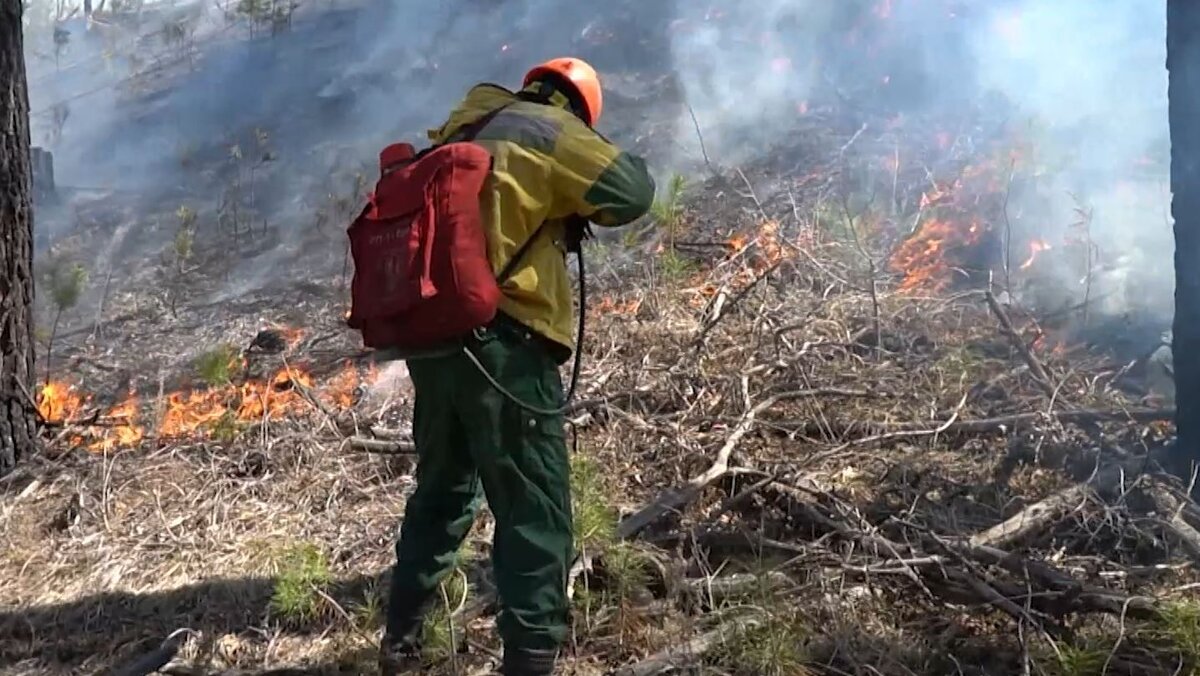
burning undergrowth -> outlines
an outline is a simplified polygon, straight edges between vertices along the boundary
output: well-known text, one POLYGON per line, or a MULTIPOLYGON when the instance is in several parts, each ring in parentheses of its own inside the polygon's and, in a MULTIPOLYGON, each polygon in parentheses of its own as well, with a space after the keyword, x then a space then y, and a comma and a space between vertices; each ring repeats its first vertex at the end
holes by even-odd
MULTIPOLYGON (((663 163, 696 145, 686 176, 662 176, 659 202, 645 222, 588 243, 590 301, 583 377, 573 410, 580 544, 589 558, 573 578, 572 640, 565 658, 578 673, 648 673, 701 666, 779 674, 1062 673, 1100 658, 1110 673, 1165 674, 1195 666, 1199 652, 1189 635, 1200 520, 1182 485, 1156 471, 1171 438, 1170 411, 1145 375, 1147 360, 1114 359, 1108 279, 1131 269, 1111 256, 1099 224, 1113 202, 1063 198, 1072 166, 1004 99, 935 106, 911 82, 931 73, 894 60, 914 19, 960 11, 962 3, 859 2, 812 23, 839 25, 814 47, 778 41, 733 5, 690 9, 668 23, 672 49, 716 70, 731 50, 763 57, 770 68, 738 67, 762 86, 773 124, 756 130, 744 110, 709 106, 730 78, 639 71, 620 51, 653 51, 651 22, 625 45, 621 26, 642 16, 633 6, 584 23, 580 36, 614 70, 611 118, 620 138, 663 163), (770 78, 798 69, 813 76, 774 90, 770 78)), ((126 202, 115 192, 83 204, 76 233, 53 242, 52 257, 80 261, 110 240, 109 265, 154 240, 162 257, 110 276, 100 264, 75 305, 41 308, 58 335, 40 337, 53 373, 35 392, 47 449, 1 483, 0 668, 30 673, 101 670, 148 652, 181 627, 176 667, 206 674, 285 663, 319 672, 369 670, 395 530, 413 480, 409 392, 401 363, 374 364, 345 326, 344 226, 370 173, 352 150, 325 148, 342 168, 340 189, 306 191, 283 216, 265 196, 287 181, 298 117, 288 133, 247 123, 236 136, 186 154, 195 189, 126 202)), ((494 649, 487 565, 492 518, 485 511, 470 534, 441 614, 467 633, 468 653, 442 648, 432 671, 484 665, 494 649)), ((337 113, 362 101, 366 67, 321 101, 337 113)), ((503 65, 525 46, 507 38, 472 46, 503 65)), ((1160 173, 1150 164, 1125 177, 1140 200, 1160 173)), ((780 26, 802 16, 780 10, 780 26)))
MULTIPOLYGON (((592 301, 581 392, 573 410, 583 544, 592 558, 574 581, 573 637, 565 659, 580 671, 643 673, 658 665, 759 665, 766 673, 944 673, 1011 673, 1027 662, 1053 672, 1072 654, 1111 653, 1112 673, 1166 674, 1193 649, 1177 630, 1191 607, 1179 590, 1195 583, 1188 535, 1194 509, 1176 482, 1145 474, 1132 484, 1108 481, 1114 470, 1132 475, 1170 438, 1169 411, 1122 389, 1121 365, 1097 352, 1034 345, 1039 323, 1010 298, 990 307, 985 291, 1000 293, 999 275, 962 275, 957 268, 1002 269, 1001 213, 1013 162, 963 163, 922 124, 877 133, 831 130, 819 108, 799 123, 806 142, 702 179, 670 181, 648 224, 588 244, 592 301), (899 262, 922 236, 949 238, 908 265, 899 262), (971 239, 973 222, 988 223, 994 239, 971 239), (922 167, 940 156, 947 168, 930 179, 922 167)), ((394 534, 412 478, 405 392, 395 365, 371 366, 344 325, 338 278, 212 311, 184 302, 177 312, 104 324, 101 341, 84 332, 60 338, 56 363, 91 375, 42 388, 48 451, 5 482, 3 597, 14 601, 0 612, 0 661, 26 672, 103 668, 152 650, 173 627, 185 627, 175 665, 211 672, 283 662, 323 671, 369 671, 394 534), (87 393, 108 393, 113 403, 94 406, 87 393), (144 371, 151 360, 171 377, 144 371)), ((491 519, 484 513, 473 530, 456 579, 466 579, 466 597, 446 610, 474 646, 456 665, 483 665, 494 648, 487 567, 491 519)), ((1038 264, 1013 256, 1013 285, 1038 264)))

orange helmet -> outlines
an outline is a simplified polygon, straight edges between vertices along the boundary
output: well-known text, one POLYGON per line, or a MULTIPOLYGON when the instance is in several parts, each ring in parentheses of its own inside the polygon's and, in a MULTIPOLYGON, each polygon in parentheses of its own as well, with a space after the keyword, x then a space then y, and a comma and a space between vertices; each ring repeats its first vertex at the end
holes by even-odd
POLYGON ((598 76, 594 68, 586 62, 577 58, 564 57, 550 60, 533 68, 526 74, 523 86, 527 86, 539 77, 550 74, 560 76, 573 86, 585 108, 586 122, 593 127, 600 118, 602 109, 602 91, 598 76))

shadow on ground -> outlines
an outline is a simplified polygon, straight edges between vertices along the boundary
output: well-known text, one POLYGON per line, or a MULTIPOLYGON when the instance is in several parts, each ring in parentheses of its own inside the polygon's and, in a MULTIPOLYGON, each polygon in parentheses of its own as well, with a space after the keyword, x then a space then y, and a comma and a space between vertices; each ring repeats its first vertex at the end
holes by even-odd
MULTIPOLYGON (((147 593, 105 593, 63 603, 0 613, 0 673, 58 673, 103 674, 157 648, 171 631, 185 627, 202 633, 206 638, 239 633, 265 626, 275 581, 270 578, 214 579, 168 591, 147 593)), ((369 589, 383 589, 387 570, 338 581, 327 593, 344 608, 363 598, 369 589)), ((311 674, 344 673, 342 665, 353 660, 346 658, 336 663, 296 669, 259 672, 274 674, 311 674)), ((329 623, 320 618, 306 624, 288 626, 288 633, 303 635, 322 631, 329 623)))

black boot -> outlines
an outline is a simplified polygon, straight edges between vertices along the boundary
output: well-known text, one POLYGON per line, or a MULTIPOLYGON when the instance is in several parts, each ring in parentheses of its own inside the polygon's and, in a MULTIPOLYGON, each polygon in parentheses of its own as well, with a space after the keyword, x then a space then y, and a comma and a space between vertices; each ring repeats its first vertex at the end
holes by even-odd
POLYGON ((551 676, 554 671, 558 650, 540 650, 511 648, 505 647, 501 672, 505 676, 551 676))
POLYGON ((395 676, 416 668, 420 665, 420 641, 425 615, 434 599, 432 593, 422 598, 408 590, 393 586, 389 595, 388 606, 386 610, 386 629, 380 646, 379 665, 382 676, 395 676))

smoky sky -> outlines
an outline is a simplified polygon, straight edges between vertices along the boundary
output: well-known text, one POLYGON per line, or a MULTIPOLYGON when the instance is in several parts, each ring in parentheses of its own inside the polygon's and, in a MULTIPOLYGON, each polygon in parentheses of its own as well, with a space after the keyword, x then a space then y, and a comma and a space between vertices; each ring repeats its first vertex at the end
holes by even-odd
MULTIPOLYGON (((56 58, 49 31, 31 29, 27 47, 35 142, 54 151, 60 184, 111 187, 146 195, 205 189, 204 181, 180 167, 180 155, 213 156, 258 128, 269 129, 274 160, 266 180, 279 217, 301 219, 305 203, 297 194, 322 190, 337 164, 353 160, 369 165, 382 145, 401 139, 422 143, 424 130, 437 125, 470 85, 484 80, 516 88, 527 67, 543 59, 568 54, 590 59, 613 84, 613 99, 663 97, 661 76, 667 76, 698 117, 711 151, 728 164, 747 162, 782 136, 807 104, 836 93, 885 112, 959 111, 994 96, 1012 107, 1012 125, 1025 124, 1043 151, 1045 165, 1027 168, 1045 178, 1038 199, 1019 212, 1025 226, 1053 238, 1061 235, 1080 199, 1093 206, 1096 235, 1112 266, 1169 296, 1170 229, 1164 218, 1167 140, 1164 2, 1147 0, 757 0, 564 2, 549 0, 412 0, 404 2, 318 3, 299 11, 290 28, 276 35, 228 24, 210 3, 161 12, 150 5, 134 38, 114 39, 75 20, 62 26, 71 33, 56 58), (186 52, 162 37, 165 22, 191 16, 198 51, 182 64, 153 68, 186 52), (55 102, 67 118, 55 137, 55 102)), ((662 114, 674 118, 675 155, 655 158, 657 175, 698 160, 690 119, 680 107, 664 107, 662 114)), ((629 117, 616 105, 600 127, 620 143, 632 140, 645 120, 629 117)))

